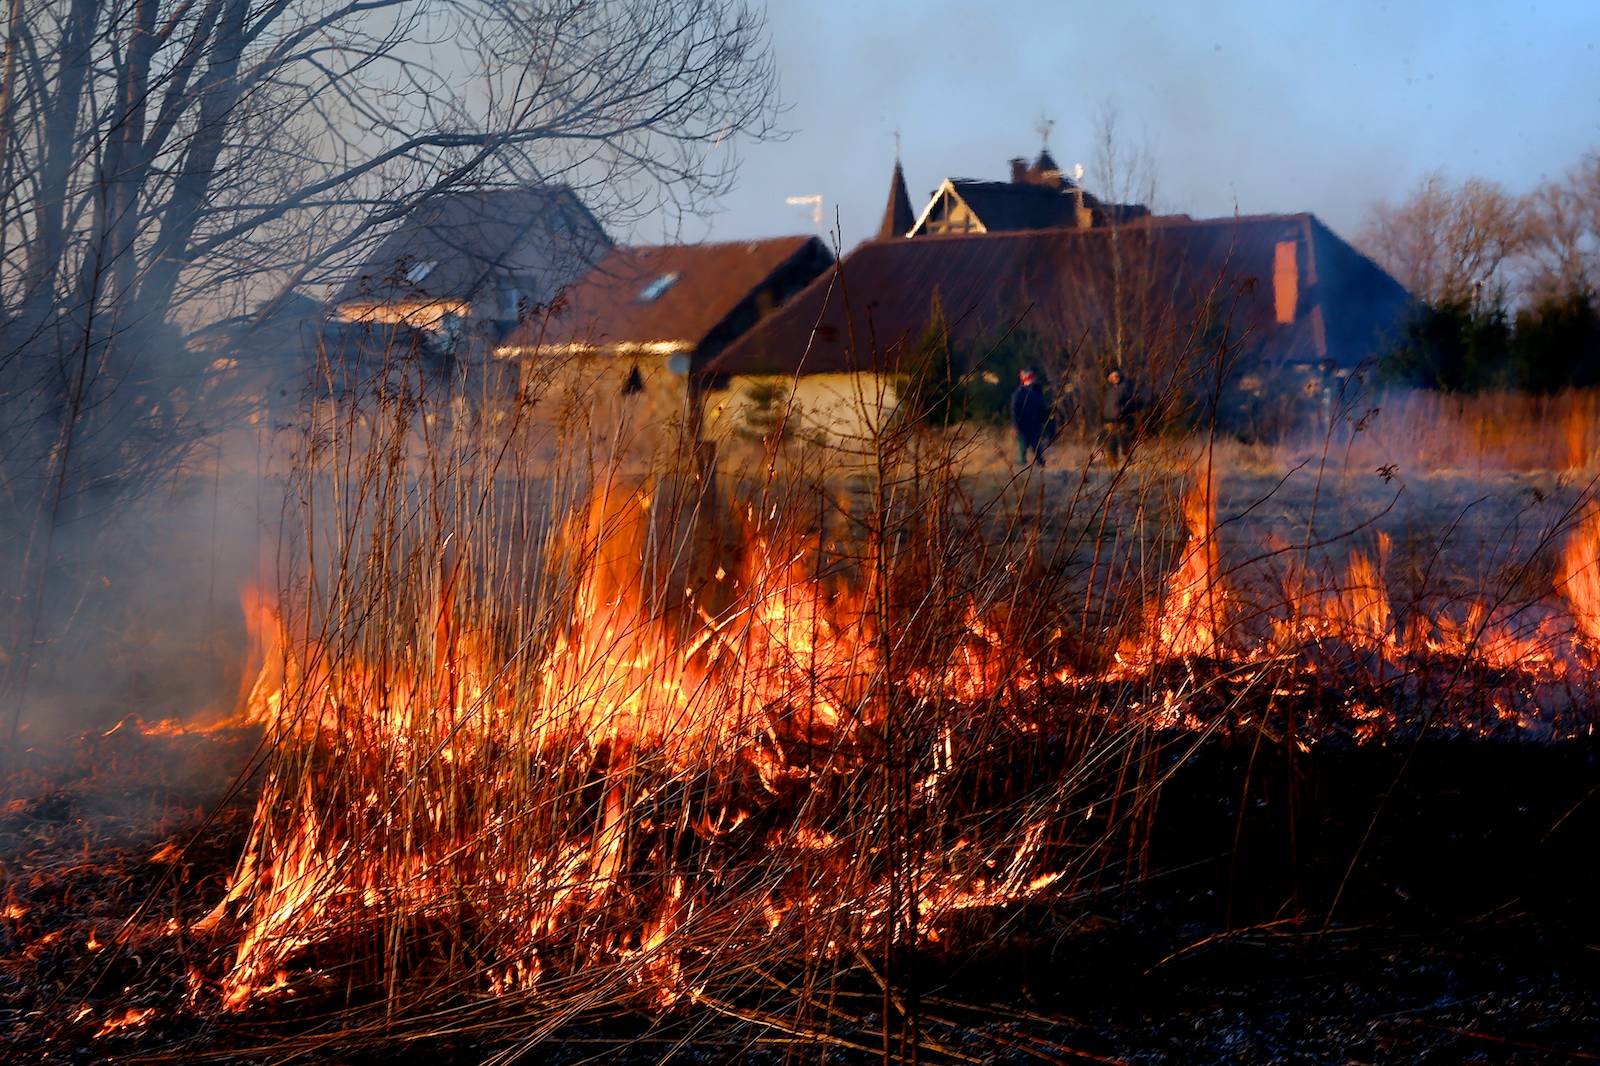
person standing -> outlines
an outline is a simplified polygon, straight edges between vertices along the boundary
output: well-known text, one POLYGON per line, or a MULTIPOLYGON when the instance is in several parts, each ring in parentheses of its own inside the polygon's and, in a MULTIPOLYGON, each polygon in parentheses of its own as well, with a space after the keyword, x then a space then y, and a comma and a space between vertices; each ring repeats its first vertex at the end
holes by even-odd
POLYGON ((1029 452, 1033 453, 1033 461, 1042 465, 1046 443, 1046 428, 1049 417, 1049 405, 1035 370, 1025 369, 1020 372, 1020 383, 1011 398, 1011 416, 1017 440, 1019 466, 1029 463, 1029 452))
POLYGON ((1102 397, 1101 418, 1102 428, 1101 441, 1111 462, 1120 461, 1126 454, 1132 438, 1133 424, 1137 403, 1132 381, 1117 366, 1107 373, 1107 384, 1102 397))

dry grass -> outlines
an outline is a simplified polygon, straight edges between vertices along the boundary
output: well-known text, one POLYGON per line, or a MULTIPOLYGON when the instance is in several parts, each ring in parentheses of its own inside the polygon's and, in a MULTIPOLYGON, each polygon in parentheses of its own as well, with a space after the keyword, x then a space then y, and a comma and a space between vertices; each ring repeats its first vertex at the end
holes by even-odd
MULTIPOLYGON (((806 449, 713 478, 695 452, 648 482, 578 449, 549 448, 546 427, 512 417, 435 420, 423 388, 395 390, 407 368, 388 367, 370 401, 322 419, 306 441, 297 488, 304 525, 281 559, 282 638, 251 700, 277 741, 232 895, 210 925, 235 940, 219 993, 231 1009, 273 1009, 281 979, 378 990, 398 1024, 437 1028, 495 995, 498 1030, 542 1035, 583 1016, 689 1005, 781 1032, 837 1033, 844 1004, 876 988, 882 1045, 902 1051, 925 1044, 908 959, 998 933, 1015 908, 1063 898, 1137 866, 1160 749, 1139 714, 1110 729, 1115 704, 1090 713, 1050 695, 1084 652, 1068 544, 1034 516, 973 500, 955 475, 973 441, 901 428, 881 441, 864 481, 845 493, 806 449)), ((1105 501, 1088 485, 1066 505, 1083 540, 1105 501)), ((370 1017, 358 1011, 335 1023, 357 1041, 370 1017)))
MULTIPOLYGON (((1472 394, 1402 391, 1350 397, 1328 451, 1338 465, 1370 469, 1392 465, 1409 474, 1452 472, 1473 475, 1542 471, 1591 471, 1600 455, 1600 394, 1592 390, 1569 390, 1550 395, 1497 391, 1472 394)), ((1324 443, 1314 432, 1272 450, 1281 455, 1305 455, 1320 452, 1324 443)))
MULTIPOLYGON (((1088 441, 1062 441, 1045 471, 1015 469, 1003 435, 892 424, 847 459, 802 438, 706 451, 649 441, 641 463, 627 414, 522 390, 515 403, 459 405, 460 382, 435 383, 397 356, 343 400, 312 405, 290 477, 293 524, 270 575, 273 638, 249 707, 273 740, 253 825, 227 900, 198 931, 217 948, 195 1003, 265 1022, 301 996, 329 1007, 315 1022, 272 1032, 273 1054, 318 1054, 448 1033, 523 1050, 580 1021, 672 1011, 779 1040, 955 1058, 987 1052, 941 1042, 918 976, 929 963, 1005 939, 1024 914, 1033 933, 1069 926, 1086 894, 1140 879, 1163 774, 1218 732, 1276 745, 1367 741, 1438 726, 1493 735, 1565 736, 1592 724, 1594 661, 1557 587, 1585 583, 1582 553, 1554 562, 1587 495, 1569 473, 1524 475, 1511 459, 1468 476, 1384 479, 1369 449, 1443 448, 1429 433, 1386 429, 1403 399, 1335 448, 1248 448, 1192 436, 1141 440, 1128 464, 1107 465, 1088 441), (1525 494, 1483 505, 1484 484, 1525 494)), ((1570 396, 1560 410, 1576 426, 1590 399, 1570 396)))

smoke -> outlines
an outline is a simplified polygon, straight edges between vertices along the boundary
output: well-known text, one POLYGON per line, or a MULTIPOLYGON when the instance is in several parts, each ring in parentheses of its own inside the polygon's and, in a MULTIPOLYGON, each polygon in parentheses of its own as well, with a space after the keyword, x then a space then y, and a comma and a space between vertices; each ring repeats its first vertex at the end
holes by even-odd
MULTIPOLYGON (((229 710, 244 664, 246 638, 239 601, 241 589, 261 568, 261 549, 281 513, 281 487, 258 471, 258 447, 268 443, 254 432, 234 431, 204 443, 191 463, 161 489, 104 512, 86 514, 56 528, 41 591, 13 590, 15 630, 31 635, 31 646, 9 653, 7 717, 20 713, 20 745, 89 729, 103 729, 130 714, 149 720, 172 718, 191 721, 229 710)), ((3 535, 15 544, 26 532, 8 527, 3 535)))

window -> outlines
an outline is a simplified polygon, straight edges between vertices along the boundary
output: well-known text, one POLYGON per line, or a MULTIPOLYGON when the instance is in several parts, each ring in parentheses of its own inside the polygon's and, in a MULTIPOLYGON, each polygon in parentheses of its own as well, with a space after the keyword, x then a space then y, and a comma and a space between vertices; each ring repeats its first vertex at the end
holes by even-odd
POLYGON ((680 276, 677 272, 670 272, 660 276, 643 288, 639 295, 640 302, 651 302, 659 298, 679 280, 680 276))
POLYGON ((438 260, 425 260, 414 263, 406 272, 405 279, 408 284, 415 285, 420 284, 438 265, 438 260))
POLYGON ((1294 323, 1298 306, 1298 282, 1297 241, 1293 240, 1277 241, 1274 257, 1273 288, 1276 322, 1280 324, 1294 323))

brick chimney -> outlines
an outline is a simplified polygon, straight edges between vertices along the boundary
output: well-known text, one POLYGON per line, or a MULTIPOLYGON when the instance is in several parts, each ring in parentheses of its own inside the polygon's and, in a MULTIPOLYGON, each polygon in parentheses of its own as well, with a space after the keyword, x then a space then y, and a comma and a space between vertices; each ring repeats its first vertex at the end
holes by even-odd
POLYGON ((1011 183, 1016 184, 1025 184, 1030 183, 1029 170, 1029 164, 1025 158, 1017 157, 1009 160, 1011 175, 1011 183))
POLYGON ((1088 229, 1093 227, 1093 212, 1086 206, 1084 192, 1081 186, 1074 184, 1070 190, 1074 200, 1075 209, 1074 214, 1075 224, 1078 229, 1088 229))

